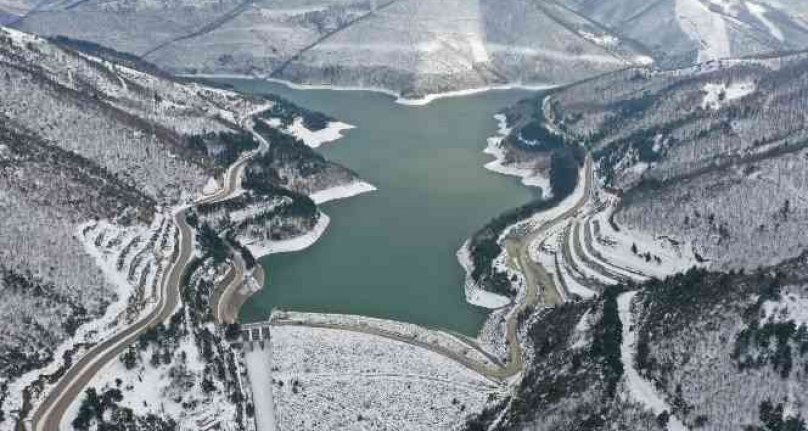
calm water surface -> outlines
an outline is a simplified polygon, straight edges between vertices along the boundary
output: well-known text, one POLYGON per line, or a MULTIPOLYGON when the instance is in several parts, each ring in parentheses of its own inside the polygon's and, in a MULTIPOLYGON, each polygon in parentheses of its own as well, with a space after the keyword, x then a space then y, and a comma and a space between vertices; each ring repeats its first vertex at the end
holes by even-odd
POLYGON ((456 251, 473 232, 499 213, 536 197, 536 191, 520 185, 517 179, 488 172, 482 166, 492 158, 482 153, 487 138, 496 132, 494 113, 530 94, 524 91, 497 91, 468 97, 437 100, 424 107, 409 107, 396 104, 391 96, 361 91, 293 90, 278 84, 247 80, 225 80, 242 92, 278 94, 301 106, 325 113, 356 126, 345 138, 320 147, 320 152, 328 158, 354 170, 365 180, 375 185, 379 191, 322 205, 321 209, 331 217, 331 226, 316 244, 302 252, 269 256, 261 260, 268 274, 265 287, 245 304, 241 312, 242 321, 253 321, 267 318, 273 307, 296 310, 358 314, 394 319, 453 330, 471 335, 476 334, 487 314, 486 310, 467 304, 463 291, 464 274, 455 257, 456 251))

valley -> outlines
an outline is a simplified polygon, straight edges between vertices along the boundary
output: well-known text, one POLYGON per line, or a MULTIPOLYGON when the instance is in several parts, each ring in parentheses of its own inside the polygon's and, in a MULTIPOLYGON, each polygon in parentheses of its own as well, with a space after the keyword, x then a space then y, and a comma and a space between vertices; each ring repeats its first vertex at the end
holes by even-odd
POLYGON ((0 314, 0 431, 357 430, 549 431, 684 430, 804 431, 808 426, 808 238, 808 65, 806 7, 792 0, 546 1, 264 1, 193 2, 0 0, 0 36, 0 314))

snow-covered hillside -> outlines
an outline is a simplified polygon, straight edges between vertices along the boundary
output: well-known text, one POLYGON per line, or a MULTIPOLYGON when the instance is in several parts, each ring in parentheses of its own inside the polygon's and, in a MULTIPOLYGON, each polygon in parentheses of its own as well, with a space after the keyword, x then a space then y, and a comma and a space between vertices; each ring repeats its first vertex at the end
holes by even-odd
POLYGON ((218 73, 265 76, 302 83, 385 89, 408 97, 506 84, 561 84, 649 60, 643 54, 607 30, 570 11, 560 4, 522 0, 393 0, 368 2, 364 0, 316 1, 201 2, 103 1, 90 0, 74 4, 56 1, 40 3, 16 25, 28 31, 87 40, 140 56, 174 72, 214 74, 218 73))
POLYGON ((535 134, 546 148, 552 140, 546 129, 548 123, 568 139, 587 143, 599 163, 599 173, 607 186, 621 191, 621 203, 612 221, 680 244, 691 244, 698 260, 722 268, 754 268, 771 265, 800 254, 808 244, 800 233, 808 211, 805 198, 808 191, 806 157, 806 110, 808 106, 808 58, 803 53, 789 56, 741 60, 721 60, 686 69, 667 72, 633 69, 611 74, 523 103, 509 112, 514 128, 507 142, 516 142, 515 148, 526 148, 516 140, 535 134), (543 123, 545 132, 533 132, 543 123))
MULTIPOLYGON (((520 342, 525 349, 526 368, 513 397, 494 404, 467 422, 466 430, 691 429, 728 430, 805 429, 808 338, 805 319, 806 240, 802 233, 806 218, 806 120, 808 85, 808 56, 802 53, 777 57, 713 61, 697 67, 664 72, 637 67, 531 97, 502 112, 508 124, 497 143, 500 159, 520 175, 519 167, 535 166, 578 143, 587 147, 598 164, 598 183, 590 187, 591 200, 563 226, 548 228, 530 251, 530 256, 549 276, 542 287, 556 283, 581 297, 570 295, 571 303, 529 310, 520 322, 520 342)), ((490 240, 502 223, 515 219, 502 216, 492 222, 477 240, 477 253, 499 263, 504 252, 490 240)), ((507 277, 484 284, 505 293, 522 288, 523 280, 507 277)), ((511 236, 531 234, 512 224, 511 236)), ((550 186, 558 184, 550 166, 550 186)), ((526 214, 527 206, 509 214, 526 214)), ((505 262, 515 254, 506 248, 505 262)), ((500 242, 507 248, 507 235, 500 242)))
MULTIPOLYGON (((0 26, 0 294, 4 323, 0 328, 0 429, 14 429, 19 419, 26 417, 64 372, 92 346, 154 309, 168 269, 178 250, 174 211, 195 201, 201 193, 208 200, 221 190, 224 171, 236 171, 234 191, 242 193, 241 206, 225 207, 245 232, 267 235, 260 215, 275 208, 273 203, 287 195, 296 198, 274 217, 271 233, 280 232, 283 238, 302 236, 313 228, 308 212, 320 214, 308 195, 358 183, 354 173, 326 160, 292 135, 310 135, 328 127, 324 116, 299 109, 278 98, 247 97, 228 91, 174 80, 154 67, 127 56, 85 43, 62 40, 57 43, 0 26), (281 115, 296 126, 294 130, 273 126, 257 115, 281 115)), ((182 362, 179 369, 161 370, 114 366, 96 382, 99 397, 122 404, 99 406, 94 395, 78 400, 72 415, 96 415, 115 422, 124 408, 131 409, 133 429, 157 429, 151 425, 178 423, 181 429, 194 429, 209 422, 205 412, 218 405, 218 420, 240 430, 245 423, 246 398, 233 353, 222 332, 210 324, 215 287, 244 248, 234 239, 226 245, 220 237, 231 225, 216 225, 217 231, 193 213, 199 251, 183 292, 184 307, 176 312, 168 329, 161 327, 141 338, 141 350, 158 358, 157 363, 182 362), (129 392, 138 378, 162 379, 165 375, 197 389, 197 398, 176 401, 177 387, 163 392, 164 401, 144 406, 129 392), (189 363, 202 356, 205 364, 185 364, 186 355, 189 363)))
POLYGON ((808 47, 808 18, 804 2, 772 0, 677 0, 651 2, 640 0, 599 1, 595 0, 567 0, 566 3, 578 12, 600 23, 625 38, 635 40, 648 50, 661 66, 668 67, 680 67, 699 62, 718 59, 803 49, 808 47))
POLYGON ((643 0, 561 0, 537 2, 526 0, 395 0, 285 1, 165 2, 147 0, 127 1, 63 1, 1 0, 0 10, 22 16, 15 24, 18 28, 47 35, 62 35, 94 42, 148 59, 173 72, 267 76, 292 82, 383 89, 414 98, 436 93, 513 84, 565 84, 628 66, 654 61, 665 67, 680 67, 700 61, 808 48, 808 20, 805 5, 798 0, 674 0, 650 2, 643 0))

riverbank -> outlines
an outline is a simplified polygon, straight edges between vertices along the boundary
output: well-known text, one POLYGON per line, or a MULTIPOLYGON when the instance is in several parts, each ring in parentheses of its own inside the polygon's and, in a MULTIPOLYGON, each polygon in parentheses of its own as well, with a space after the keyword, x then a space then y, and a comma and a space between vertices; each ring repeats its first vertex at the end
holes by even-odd
POLYGON ((534 91, 541 91, 555 88, 559 85, 543 84, 525 84, 519 83, 492 85, 476 88, 427 94, 421 97, 413 98, 405 97, 394 91, 378 87, 346 86, 336 86, 325 84, 302 84, 280 79, 253 75, 235 74, 179 74, 178 77, 186 79, 210 79, 214 80, 225 79, 236 79, 259 80, 283 85, 289 89, 305 91, 318 90, 345 92, 355 92, 359 91, 383 94, 394 98, 397 104, 414 107, 426 106, 435 101, 448 98, 455 98, 471 96, 493 91, 521 90, 534 91))

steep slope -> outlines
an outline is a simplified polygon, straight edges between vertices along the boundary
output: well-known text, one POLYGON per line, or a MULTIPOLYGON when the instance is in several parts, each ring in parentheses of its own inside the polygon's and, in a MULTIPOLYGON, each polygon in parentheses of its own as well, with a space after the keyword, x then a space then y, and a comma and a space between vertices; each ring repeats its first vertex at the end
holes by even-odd
POLYGON ((638 41, 649 50, 662 67, 679 67, 710 60, 806 48, 808 42, 808 23, 806 19, 804 3, 791 1, 701 0, 676 0, 650 1, 626 0, 605 2, 589 0, 558 1, 600 23, 626 38, 638 41))
POLYGON ((523 103, 521 113, 510 116, 517 125, 513 136, 529 136, 536 129, 558 128, 571 139, 586 142, 599 162, 601 174, 607 185, 622 192, 621 209, 614 214, 614 222, 683 244, 692 243, 701 261, 709 261, 718 268, 754 268, 771 265, 800 254, 807 247, 804 237, 798 233, 806 216, 805 147, 806 95, 808 91, 808 60, 803 53, 785 57, 721 61, 706 66, 669 72, 653 72, 641 69, 623 71, 569 87, 546 98, 523 103))
POLYGON ((522 323, 521 341, 527 346, 528 369, 510 397, 493 404, 466 424, 465 430, 600 430, 615 429, 672 430, 692 429, 715 430, 805 430, 808 353, 808 329, 804 307, 808 297, 805 286, 806 262, 805 256, 752 273, 719 273, 697 270, 633 287, 629 293, 609 287, 600 298, 533 311, 522 323))
MULTIPOLYGON (((62 40, 62 45, 0 26, 0 292, 4 322, 0 331, 0 429, 13 429, 17 420, 26 417, 52 386, 88 348, 148 313, 157 301, 164 278, 178 248, 173 212, 202 194, 209 199, 218 191, 223 174, 241 165, 249 174, 241 204, 249 213, 268 208, 268 202, 285 198, 284 205, 307 210, 283 212, 272 221, 287 222, 278 232, 266 219, 254 218, 242 222, 242 228, 277 241, 305 235, 322 216, 308 195, 358 180, 352 172, 319 156, 289 133, 307 133, 327 127, 330 120, 277 99, 245 97, 229 91, 173 81, 150 64, 93 45, 62 40), (244 164, 245 153, 261 155, 244 164)), ((215 282, 228 271, 240 244, 225 242, 203 222, 196 225, 200 261, 196 264, 210 280, 197 275, 200 293, 191 288, 185 300, 194 313, 206 313, 207 319, 192 317, 185 307, 173 316, 169 336, 150 348, 149 339, 141 340, 142 350, 166 358, 205 358, 189 367, 176 361, 169 374, 195 382, 206 382, 204 391, 186 395, 187 410, 169 394, 161 405, 179 409, 167 415, 135 403, 135 421, 141 429, 151 429, 149 415, 159 415, 159 423, 178 423, 183 429, 194 429, 202 411, 236 427, 243 423, 245 399, 232 352, 219 333, 207 326, 215 282)))
POLYGON ((514 83, 550 85, 570 82, 646 60, 629 44, 625 44, 603 28, 555 4, 522 0, 492 1, 429 1, 396 0, 384 2, 345 0, 337 2, 260 1, 201 3, 166 2, 105 2, 91 0, 80 2, 47 2, 30 11, 16 24, 19 28, 47 35, 63 35, 90 41, 141 56, 177 73, 232 73, 265 76, 305 83, 379 88, 414 97, 432 93, 514 83))
POLYGON ((648 378, 673 407, 671 412, 690 426, 708 429, 737 429, 751 426, 755 429, 778 429, 772 426, 779 422, 784 429, 805 429, 808 358, 808 330, 804 307, 808 296, 805 283, 806 261, 804 256, 779 266, 748 275, 740 273, 721 274, 694 271, 660 282, 652 283, 639 293, 634 308, 638 341, 635 362, 640 373, 648 378))
MULTIPOLYGON (((492 143, 501 167, 532 175, 553 175, 544 161, 571 143, 585 144, 598 164, 599 186, 593 189, 596 222, 581 234, 563 234, 560 243, 541 238, 533 259, 549 273, 568 263, 559 280, 547 278, 546 285, 576 282, 593 290, 588 299, 524 313, 519 336, 526 353, 526 370, 512 398, 495 404, 467 424, 467 429, 612 429, 616 424, 627 429, 670 429, 746 430, 805 429, 808 338, 805 319, 807 247, 802 230, 806 217, 806 96, 808 92, 808 56, 802 53, 784 56, 715 61, 703 66, 666 72, 630 68, 525 100, 503 113, 503 137, 492 143), (660 269, 664 267, 648 250, 692 252, 691 267, 668 268, 674 276, 634 277, 633 261, 660 269), (617 244, 626 236, 631 247, 620 251, 617 244)), ((522 281, 514 278, 508 284, 518 292, 522 281)), ((504 268, 511 266, 506 253, 504 268)))
POLYGON ((665 68, 680 67, 715 59, 794 50, 808 47, 808 20, 805 7, 800 1, 694 0, 665 0, 649 2, 638 0, 595 1, 591 0, 422 1, 406 0, 373 1, 343 0, 337 2, 263 1, 190 2, 106 1, 75 1, 0 1, 0 9, 22 17, 16 24, 19 28, 47 35, 63 35, 94 42, 143 57, 173 72, 269 76, 300 83, 380 88, 415 98, 426 94, 506 84, 560 85, 639 63, 652 61, 665 68))

